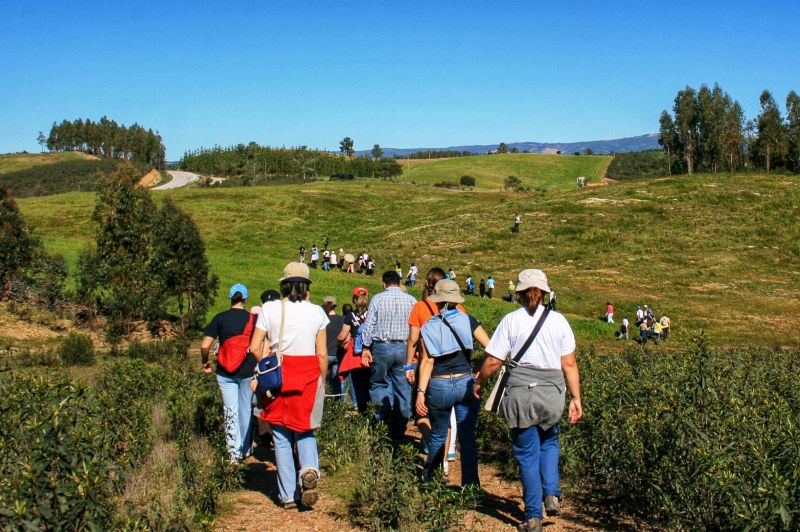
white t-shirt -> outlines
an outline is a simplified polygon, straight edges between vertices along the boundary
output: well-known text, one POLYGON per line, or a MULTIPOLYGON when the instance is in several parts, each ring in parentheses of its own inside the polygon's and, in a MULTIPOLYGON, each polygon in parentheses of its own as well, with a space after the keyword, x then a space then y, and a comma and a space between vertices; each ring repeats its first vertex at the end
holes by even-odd
MULTIPOLYGON (((576 346, 574 335, 569 324, 562 314, 551 311, 531 345, 520 360, 520 364, 545 369, 561 369, 561 357, 574 353, 576 346)), ((486 348, 486 352, 499 359, 505 360, 510 354, 513 358, 528 338, 545 308, 540 305, 532 317, 524 307, 506 315, 501 321, 491 338, 490 342, 486 348)))
POLYGON ((330 262, 333 263, 337 263, 337 256, 335 252, 330 254, 330 262))
MULTIPOLYGON (((293 303, 286 300, 283 346, 283 353, 287 355, 316 356, 316 337, 318 332, 324 330, 330 321, 322 308, 307 301, 293 303)), ((263 305, 256 326, 259 330, 266 331, 270 347, 270 352, 276 352, 278 348, 281 318, 281 301, 269 301, 263 305)))

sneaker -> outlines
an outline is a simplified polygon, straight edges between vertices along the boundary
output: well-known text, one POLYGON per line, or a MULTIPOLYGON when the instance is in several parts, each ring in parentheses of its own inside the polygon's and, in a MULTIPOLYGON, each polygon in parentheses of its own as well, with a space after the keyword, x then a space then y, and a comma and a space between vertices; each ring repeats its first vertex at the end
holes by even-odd
POLYGON ((542 522, 542 518, 533 518, 528 521, 523 522, 518 525, 518 530, 528 532, 528 531, 539 532, 543 532, 542 522))
POLYGON ((319 479, 318 473, 314 469, 309 469, 301 475, 300 479, 301 495, 300 502, 304 507, 312 508, 319 498, 319 493, 317 487, 319 479))
POLYGON ((547 495, 544 500, 544 508, 548 517, 561 515, 561 510, 559 502, 558 497, 551 495, 547 495))
POLYGON ((282 507, 286 510, 295 509, 297 508, 297 502, 293 500, 289 500, 291 501, 286 501, 282 503, 282 507))
POLYGON ((456 453, 449 453, 447 456, 447 460, 450 461, 455 461, 457 457, 456 453))

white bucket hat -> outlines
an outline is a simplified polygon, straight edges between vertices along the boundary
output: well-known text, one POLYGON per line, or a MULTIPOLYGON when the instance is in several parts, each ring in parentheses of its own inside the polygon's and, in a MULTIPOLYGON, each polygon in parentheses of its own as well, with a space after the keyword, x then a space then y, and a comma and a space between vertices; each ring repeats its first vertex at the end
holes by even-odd
POLYGON ((547 278, 543 271, 536 269, 527 269, 520 272, 517 281, 515 291, 517 292, 521 292, 534 287, 549 293, 551 290, 548 285, 547 278))

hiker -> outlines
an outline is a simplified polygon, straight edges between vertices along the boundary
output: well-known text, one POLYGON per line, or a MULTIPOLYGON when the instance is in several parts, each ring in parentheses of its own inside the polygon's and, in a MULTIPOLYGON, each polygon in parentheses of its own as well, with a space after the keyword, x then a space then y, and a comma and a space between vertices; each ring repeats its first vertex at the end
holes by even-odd
POLYGON ((485 281, 482 277, 479 284, 479 294, 481 298, 485 298, 486 294, 486 283, 485 281))
POLYGON ((514 225, 512 229, 512 233, 519 233, 521 221, 521 216, 517 213, 515 213, 514 218, 514 225))
POLYGON ((370 276, 374 276, 375 274, 376 265, 374 259, 371 257, 369 257, 367 263, 367 275, 370 276))
POLYGON ((209 360, 210 348, 216 338, 220 346, 216 361, 216 378, 223 400, 226 428, 226 440, 229 457, 232 462, 243 460, 251 452, 252 398, 251 382, 257 361, 248 349, 257 317, 244 309, 248 296, 248 290, 243 284, 237 283, 229 289, 230 309, 215 315, 205 330, 201 346, 201 358, 204 373, 212 374, 212 366, 209 360))
POLYGON ((493 297, 494 290, 495 286, 495 280, 491 277, 493 276, 489 275, 486 282, 486 293, 489 299, 492 299, 493 297))
POLYGON ((579 176, 577 179, 577 187, 580 189, 585 187, 586 181, 585 177, 583 176, 579 176))
POLYGON ((326 382, 327 386, 330 390, 330 395, 342 401, 344 400, 344 395, 342 392, 342 380, 339 375, 338 368, 344 354, 344 351, 339 342, 338 337, 344 325, 344 317, 336 314, 337 300, 335 296, 325 296, 322 307, 326 314, 329 320, 326 330, 328 361, 328 369, 326 377, 326 382))
MULTIPOLYGON (((338 258, 339 262, 335 265, 341 270, 344 271, 346 267, 346 255, 343 248, 340 248, 338 254, 338 258)), ((348 255, 352 257, 353 256, 348 254, 348 255)))
POLYGON ((273 290, 265 290, 260 296, 261 305, 257 305, 250 308, 250 313, 256 315, 260 315, 261 311, 261 306, 267 302, 280 299, 280 295, 277 291, 273 290))
POLYGON ((404 436, 407 422, 411 414, 410 385, 407 380, 404 369, 406 357, 406 342, 409 336, 408 319, 417 300, 400 289, 400 278, 396 271, 385 271, 382 277, 384 291, 375 295, 370 304, 363 325, 362 337, 364 346, 362 357, 371 370, 370 387, 370 402, 381 404, 375 418, 386 422, 389 427, 392 438, 399 439, 404 436))
POLYGON ((619 332, 617 334, 617 340, 629 340, 629 321, 626 315, 623 319, 621 323, 619 332))
POLYGON ((355 273, 355 257, 350 253, 344 255, 343 261, 346 266, 346 273, 355 273))
POLYGON ((302 244, 299 249, 299 262, 304 263, 305 263, 306 252, 306 248, 302 244))
POLYGON ((613 319, 613 315, 615 310, 613 305, 609 302, 606 302, 607 307, 606 312, 606 319, 607 323, 611 324, 615 323, 613 319))
POLYGON ((447 279, 456 281, 456 275, 455 271, 451 268, 448 273, 447 278, 447 279))
POLYGON ((654 317, 654 313, 652 309, 652 308, 647 305, 644 305, 644 310, 645 316, 648 321, 656 319, 654 317))
POLYGON ((308 265, 294 261, 285 267, 280 282, 281 300, 268 302, 262 308, 249 349, 260 359, 273 352, 284 358, 281 365, 282 385, 274 398, 263 397, 264 406, 259 417, 272 426, 280 502, 285 509, 297 508, 298 503, 310 509, 318 499, 319 463, 316 438, 314 432, 321 424, 325 392, 324 377, 327 373, 328 360, 326 330, 329 320, 322 308, 309 302, 311 282, 308 265), (292 446, 296 446, 300 467, 297 471, 292 446))
POLYGON ((654 319, 651 327, 651 331, 655 344, 659 344, 661 338, 662 330, 662 326, 660 322, 654 319))
POLYGON ((322 266, 324 271, 328 271, 330 270, 331 262, 331 252, 326 248, 323 249, 322 258, 322 266))
MULTIPOLYGON (((473 336, 485 347, 489 342, 488 336, 479 322, 458 308, 464 299, 456 282, 444 279, 436 283, 434 292, 425 303, 436 305, 436 314, 426 321, 421 330, 422 343, 419 384, 416 396, 416 411, 422 416, 429 415, 431 427, 430 444, 422 479, 430 479, 436 467, 443 462, 446 449, 446 439, 452 411, 455 415, 457 428, 456 432, 461 452, 461 486, 479 485, 477 449, 475 435, 480 401, 473 391, 474 378, 472 373, 471 358, 473 347, 473 336)), ((456 436, 452 435, 450 441, 454 443, 456 436)))
POLYGON ((636 318, 635 325, 637 326, 641 325, 642 321, 644 321, 644 317, 645 317, 644 311, 641 307, 641 306, 637 305, 636 310, 636 318))
POLYGON ((516 286, 517 300, 523 307, 506 315, 501 321, 486 348, 487 353, 474 386, 476 399, 487 381, 501 366, 509 355, 519 363, 510 369, 505 396, 501 403, 499 412, 505 419, 511 431, 513 451, 518 462, 523 489, 525 521, 520 525, 520 530, 542 531, 543 505, 549 516, 560 514, 558 423, 564 410, 565 389, 569 390, 571 397, 568 412, 571 424, 577 423, 583 416, 574 334, 563 315, 542 307, 543 296, 550 291, 546 276, 541 270, 528 269, 520 272, 516 286))
POLYGON ((470 274, 468 274, 465 283, 466 291, 465 289, 465 294, 470 295, 474 295, 474 281, 470 274))
POLYGON ((509 280, 508 287, 508 294, 507 298, 503 298, 510 302, 514 302, 515 290, 515 285, 513 280, 509 280))
POLYGON ((369 401, 370 375, 370 369, 362 362, 362 352, 355 353, 355 339, 357 338, 365 317, 369 303, 369 293, 367 289, 359 286, 353 290, 352 297, 353 306, 347 311, 343 306, 343 325, 338 337, 338 341, 345 345, 345 352, 338 368, 340 374, 343 378, 347 377, 350 381, 351 402, 356 405, 360 413, 366 412, 369 401))
POLYGON ((415 263, 412 263, 409 269, 408 273, 407 282, 407 286, 412 287, 416 286, 416 281, 418 273, 418 269, 415 263))
MULTIPOLYGON (((442 268, 434 267, 427 272, 421 300, 415 303, 408 318, 409 334, 406 346, 406 359, 404 368, 408 382, 414 384, 419 381, 416 377, 419 371, 419 359, 421 354, 420 331, 423 326, 432 316, 437 315, 439 310, 437 306, 427 300, 435 291, 435 287, 438 282, 446 278, 446 274, 442 268)), ((420 416, 416 422, 422 435, 421 442, 421 450, 424 454, 428 454, 431 425, 427 416, 420 416)))
POLYGON ((648 326, 646 320, 642 320, 639 324, 640 334, 640 343, 643 345, 647 344, 648 338, 648 326))
POLYGON ((556 293, 553 289, 550 293, 547 308, 554 311, 557 310, 557 298, 556 293))
POLYGON ((337 264, 337 256, 335 251, 331 251, 328 261, 328 272, 331 268, 335 268, 337 264))
POLYGON ((311 253, 311 267, 315 269, 317 268, 319 260, 319 251, 315 244, 312 244, 311 253))
POLYGON ((659 321, 662 327, 662 340, 667 341, 669 336, 671 321, 669 317, 663 314, 659 321))

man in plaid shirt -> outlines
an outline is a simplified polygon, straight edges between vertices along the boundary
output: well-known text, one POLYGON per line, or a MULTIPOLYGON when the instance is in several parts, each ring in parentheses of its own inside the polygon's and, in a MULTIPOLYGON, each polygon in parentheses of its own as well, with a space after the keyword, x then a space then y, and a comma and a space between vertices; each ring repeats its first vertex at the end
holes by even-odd
POLYGON ((404 437, 407 422, 411 415, 411 388, 405 373, 406 341, 409 335, 408 319, 417 300, 400 289, 400 275, 395 271, 387 271, 382 275, 385 291, 375 295, 371 301, 361 331, 364 347, 362 354, 362 361, 371 367, 370 400, 381 405, 376 417, 389 425, 391 435, 395 440, 404 437))

